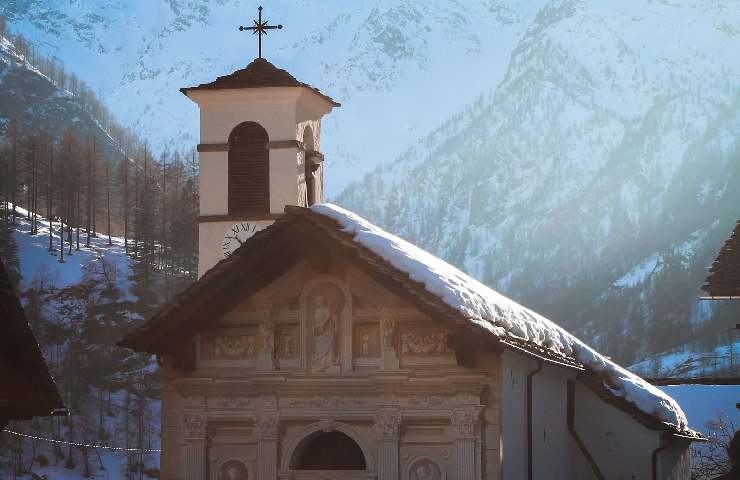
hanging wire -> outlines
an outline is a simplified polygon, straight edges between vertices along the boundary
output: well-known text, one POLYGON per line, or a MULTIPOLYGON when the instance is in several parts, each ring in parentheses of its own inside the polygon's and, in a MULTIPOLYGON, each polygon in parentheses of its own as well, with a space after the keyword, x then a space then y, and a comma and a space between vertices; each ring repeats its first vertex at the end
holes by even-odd
POLYGON ((44 441, 59 444, 69 445, 84 448, 99 449, 103 449, 115 451, 135 452, 152 453, 161 453, 162 449, 145 449, 131 448, 117 447, 102 445, 87 444, 78 442, 71 442, 26 434, 4 428, 2 432, 22 437, 31 439, 44 441))

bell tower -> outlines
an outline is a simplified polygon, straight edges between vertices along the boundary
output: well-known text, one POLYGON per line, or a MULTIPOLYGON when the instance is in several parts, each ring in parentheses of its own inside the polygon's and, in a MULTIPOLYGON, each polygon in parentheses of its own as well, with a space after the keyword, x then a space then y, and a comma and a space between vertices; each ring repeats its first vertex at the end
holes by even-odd
POLYGON ((200 171, 199 254, 198 273, 200 277, 223 258, 231 254, 246 238, 269 225, 282 214, 286 205, 308 206, 323 200, 323 156, 320 151, 321 118, 339 104, 313 87, 299 81, 286 71, 278 68, 263 58, 258 58, 244 68, 205 84, 181 89, 182 93, 198 105, 200 112, 200 142, 198 146, 200 171))

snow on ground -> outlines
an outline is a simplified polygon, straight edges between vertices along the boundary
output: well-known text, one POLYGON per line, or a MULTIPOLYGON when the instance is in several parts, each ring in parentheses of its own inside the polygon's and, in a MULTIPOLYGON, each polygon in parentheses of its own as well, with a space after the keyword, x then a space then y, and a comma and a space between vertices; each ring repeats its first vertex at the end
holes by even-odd
POLYGON ((557 354, 576 359, 590 369, 607 377, 609 382, 607 386, 614 395, 625 399, 644 412, 680 430, 687 430, 686 417, 677 403, 662 391, 604 357, 551 321, 507 298, 440 259, 414 245, 386 232, 358 216, 333 204, 318 204, 311 207, 313 211, 337 221, 355 241, 382 257, 398 269, 408 274, 411 279, 424 285, 429 292, 437 296, 472 322, 500 338, 514 337, 535 343, 557 354))
MULTIPOLYGON (((129 278, 131 274, 130 258, 125 254, 123 237, 112 237, 110 246, 107 235, 99 233, 91 239, 91 248, 84 248, 86 238, 84 231, 80 232, 80 251, 75 251, 76 242, 73 246, 72 255, 68 255, 69 250, 67 245, 64 254, 64 263, 60 263, 59 240, 60 222, 54 222, 52 242, 56 251, 53 255, 49 253, 49 223, 44 217, 38 216, 38 234, 31 235, 31 220, 25 218, 28 212, 19 206, 16 210, 21 216, 17 217, 14 238, 17 241, 23 279, 22 289, 28 288, 36 275, 40 275, 47 283, 59 288, 79 283, 84 277, 84 267, 97 264, 102 257, 114 266, 117 286, 125 293, 129 293, 129 278)), ((76 240, 75 231, 72 240, 76 240)))
POLYGON ((645 376, 666 377, 699 377, 712 376, 716 374, 733 374, 740 369, 740 340, 730 344, 719 346, 709 351, 693 351, 686 348, 680 350, 657 355, 630 366, 629 370, 636 372, 642 372, 645 376))

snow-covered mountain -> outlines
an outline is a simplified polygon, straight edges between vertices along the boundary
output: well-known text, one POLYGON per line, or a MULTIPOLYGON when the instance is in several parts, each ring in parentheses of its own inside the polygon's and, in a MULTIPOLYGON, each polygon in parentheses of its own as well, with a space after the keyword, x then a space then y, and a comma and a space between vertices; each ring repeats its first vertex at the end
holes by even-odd
MULTIPOLYGON (((735 57, 740 45, 740 11, 732 0, 691 0, 676 2, 553 0, 367 1, 277 0, 265 6, 266 17, 287 27, 266 37, 267 58, 344 102, 325 122, 321 148, 327 153, 329 193, 334 197, 352 179, 337 201, 458 265, 498 289, 549 315, 624 362, 644 360, 648 354, 672 349, 699 348, 709 351, 724 342, 722 332, 736 307, 696 300, 708 266, 739 212, 735 193, 740 69, 735 57)), ((254 55, 254 40, 236 28, 251 21, 257 5, 236 0, 63 2, 51 0, 28 0, 0 5, 10 24, 87 80, 125 124, 132 124, 160 146, 197 141, 195 107, 177 91, 178 87, 209 80, 246 64, 254 55)))
POLYGON ((734 324, 738 307, 697 300, 707 269, 740 213, 738 178, 740 171, 740 67, 731 57, 740 47, 740 11, 729 2, 599 2, 574 0, 551 2, 541 9, 513 52, 504 79, 399 156, 347 187, 337 201, 458 265, 490 285, 563 324, 621 362, 634 362, 664 350, 692 348, 712 350, 717 344, 730 341, 726 329, 734 324))
MULTIPOLYGON (((265 16, 273 23, 283 23, 286 28, 269 34, 265 40, 265 56, 272 62, 331 95, 344 105, 325 120, 321 148, 327 156, 330 194, 337 194, 345 184, 373 168, 380 159, 394 158, 413 141, 446 118, 488 86, 500 82, 510 54, 544 0, 509 2, 498 0, 374 0, 355 2, 336 0, 276 0, 265 4, 265 16)), ((256 39, 237 30, 240 24, 251 24, 259 3, 236 0, 110 0, 90 2, 47 0, 26 0, 0 4, 0 15, 6 15, 11 26, 35 42, 45 53, 55 55, 92 86, 123 124, 133 126, 143 137, 151 139, 157 148, 197 144, 197 107, 179 93, 178 88, 211 80, 246 65, 256 54, 256 39)))

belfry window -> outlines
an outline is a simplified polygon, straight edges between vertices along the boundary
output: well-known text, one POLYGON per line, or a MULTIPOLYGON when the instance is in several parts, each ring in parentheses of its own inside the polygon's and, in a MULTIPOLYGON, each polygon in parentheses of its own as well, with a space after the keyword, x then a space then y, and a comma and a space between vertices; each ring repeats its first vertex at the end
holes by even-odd
POLYGON ((244 122, 235 127, 229 137, 228 168, 228 202, 229 214, 235 215, 252 214, 269 214, 269 162, 268 135, 264 128, 254 122, 244 122))

